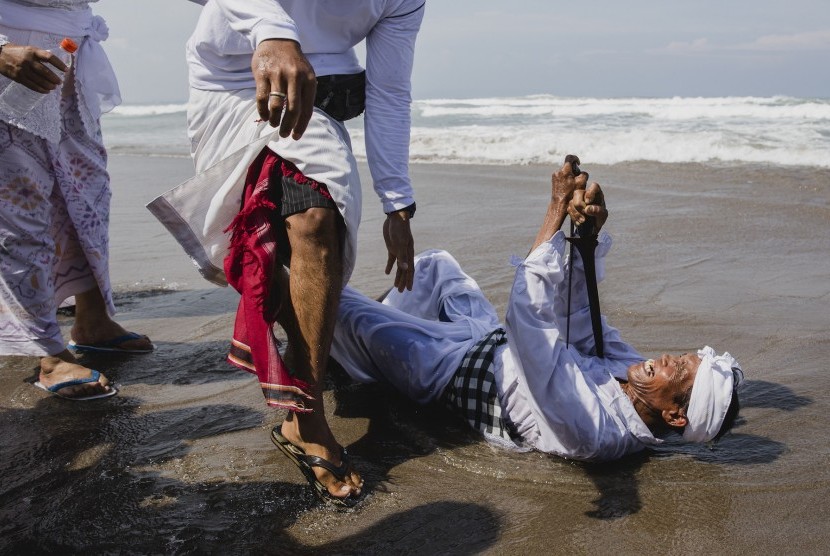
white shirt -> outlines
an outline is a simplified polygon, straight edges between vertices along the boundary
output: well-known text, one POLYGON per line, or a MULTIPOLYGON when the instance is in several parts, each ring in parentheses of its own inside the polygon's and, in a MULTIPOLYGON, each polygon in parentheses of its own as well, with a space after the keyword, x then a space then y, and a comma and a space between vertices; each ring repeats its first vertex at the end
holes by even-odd
MULTIPOLYGON (((568 266, 564 233, 559 231, 518 264, 508 304, 506 326, 508 343, 496 348, 494 371, 502 413, 515 427, 527 445, 538 450, 577 460, 613 460, 660 442, 649 431, 615 378, 625 379, 628 366, 643 361, 643 356, 621 339, 619 333, 603 319, 604 358, 592 357, 593 339, 583 271, 579 260, 572 275, 570 347, 565 347, 568 266)), ((499 325, 495 311, 472 278, 465 274, 448 252, 432 251, 417 256, 414 290, 402 293, 392 290, 381 305, 347 288, 344 292, 331 353, 353 378, 365 382, 385 380, 412 399, 422 403, 436 401, 454 375, 465 353, 480 339, 499 325), (439 322, 439 312, 443 310, 453 322, 439 322)), ((598 281, 604 276, 604 259, 611 245, 610 237, 603 232, 596 254, 598 281)))
MULTIPOLYGON (((497 355, 495 374, 502 408, 525 441, 538 450, 580 460, 613 460, 659 442, 640 418, 616 379, 625 379, 628 367, 644 359, 633 347, 622 341, 618 332, 603 319, 604 358, 586 355, 593 350, 593 338, 583 270, 579 260, 572 275, 570 334, 571 347, 564 345, 567 313, 568 265, 565 255, 567 245, 563 231, 559 231, 518 265, 506 315, 507 345, 497 355)), ((603 233, 596 251, 597 280, 604 276, 604 259, 611 245, 610 235, 603 233)))
POLYGON ((414 57, 415 40, 423 17, 423 0, 366 0, 345 2, 338 0, 211 0, 205 5, 196 28, 186 46, 191 88, 210 91, 229 91, 256 88, 250 66, 251 56, 259 42, 272 38, 290 39, 298 42, 318 76, 358 72, 362 70, 353 47, 365 39, 367 83, 365 121, 366 152, 376 191, 387 213, 411 205, 414 199, 408 171, 411 91, 410 81, 414 57))

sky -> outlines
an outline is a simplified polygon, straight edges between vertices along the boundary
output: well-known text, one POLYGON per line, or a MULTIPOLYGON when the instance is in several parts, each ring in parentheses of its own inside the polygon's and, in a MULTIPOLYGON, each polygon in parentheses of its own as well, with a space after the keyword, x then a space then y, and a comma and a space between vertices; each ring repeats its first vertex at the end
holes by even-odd
MULTIPOLYGON (((549 94, 568 97, 785 96, 830 98, 830 0, 695 0, 602 0, 566 3, 556 0, 429 0, 417 44, 413 83, 413 98, 476 98, 549 94)), ((102 0, 94 5, 95 12, 107 18, 111 37, 104 43, 120 81, 125 104, 184 102, 187 97, 187 73, 183 48, 202 7, 185 0, 102 0)))

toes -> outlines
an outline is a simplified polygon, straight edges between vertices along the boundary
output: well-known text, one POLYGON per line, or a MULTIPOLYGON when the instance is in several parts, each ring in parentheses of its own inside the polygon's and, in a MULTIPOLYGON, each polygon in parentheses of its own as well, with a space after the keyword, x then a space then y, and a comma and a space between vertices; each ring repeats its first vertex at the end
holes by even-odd
POLYGON ((362 487, 364 483, 363 479, 355 470, 351 470, 347 477, 347 480, 349 484, 359 491, 362 487))
POLYGON ((338 498, 346 498, 352 495, 353 491, 351 487, 345 483, 335 480, 334 483, 330 484, 327 488, 330 494, 338 498))
MULTIPOLYGON (((102 374, 99 374, 98 381, 75 385, 60 389, 62 395, 73 397, 80 397, 99 394, 109 392, 111 388, 109 379, 102 374)), ((89 369, 83 369, 87 372, 78 375, 74 378, 88 378, 92 376, 93 371, 89 369)), ((68 376, 65 380, 71 380, 73 376, 68 376)))
POLYGON ((142 350, 152 349, 152 344, 148 338, 145 335, 144 337, 126 342, 121 347, 125 349, 142 350))
POLYGON ((150 339, 147 335, 139 334, 137 337, 121 342, 120 347, 123 349, 149 349, 152 347, 152 343, 150 339))
POLYGON ((63 388, 58 391, 61 395, 71 397, 81 397, 94 395, 108 392, 111 388, 109 386, 101 381, 98 382, 85 384, 63 388))
POLYGON ((355 497, 360 495, 363 482, 362 478, 353 471, 351 471, 344 477, 344 481, 339 480, 329 472, 325 472, 318 474, 318 480, 323 483, 330 494, 335 497, 340 498, 347 498, 351 496, 355 497))

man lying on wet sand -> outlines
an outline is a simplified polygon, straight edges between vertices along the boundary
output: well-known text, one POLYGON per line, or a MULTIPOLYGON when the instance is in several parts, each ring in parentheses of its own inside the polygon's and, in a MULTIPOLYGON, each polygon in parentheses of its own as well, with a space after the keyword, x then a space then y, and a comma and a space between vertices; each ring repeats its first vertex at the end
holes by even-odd
MULTIPOLYGON (((662 442, 658 437, 674 431, 690 442, 707 442, 718 438, 731 428, 740 407, 736 390, 743 376, 737 361, 727 353, 719 355, 707 345, 697 352, 646 360, 603 319, 604 357, 596 357, 581 259, 576 252, 571 281, 570 346, 564 338, 568 309, 569 260, 564 233, 560 229, 567 214, 578 223, 591 216, 599 229, 608 216, 600 186, 594 182, 586 189, 588 175, 572 168, 570 156, 561 169, 552 176, 552 198, 530 254, 517 265, 504 327, 474 280, 464 273, 453 257, 444 251, 427 251, 416 258, 415 284, 411 292, 390 291, 380 303, 346 288, 340 306, 332 354, 353 379, 364 382, 385 381, 413 400, 422 403, 442 401, 454 408, 490 441, 505 446, 523 446, 577 460, 612 460, 662 442)), ((601 280, 612 239, 602 231, 596 251, 597 274, 601 280)))

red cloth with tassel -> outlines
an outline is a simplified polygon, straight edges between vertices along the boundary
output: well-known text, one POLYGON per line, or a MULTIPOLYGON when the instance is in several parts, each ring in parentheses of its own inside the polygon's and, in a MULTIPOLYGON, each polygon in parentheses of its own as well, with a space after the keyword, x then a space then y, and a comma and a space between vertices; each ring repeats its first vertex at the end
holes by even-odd
POLYGON ((329 198, 329 193, 325 186, 305 176, 292 164, 266 148, 250 166, 246 177, 241 210, 226 230, 231 232, 230 250, 223 264, 228 283, 240 293, 241 297, 237 311, 231 348, 227 359, 231 364, 257 375, 267 404, 301 412, 310 412, 305 401, 311 399, 309 384, 291 375, 278 350, 279 343, 274 334, 273 329, 280 302, 280 294, 273 279, 277 261, 277 242, 274 227, 281 224, 279 216, 278 196, 270 186, 272 180, 281 180, 283 176, 289 176, 298 183, 307 185, 329 198))

